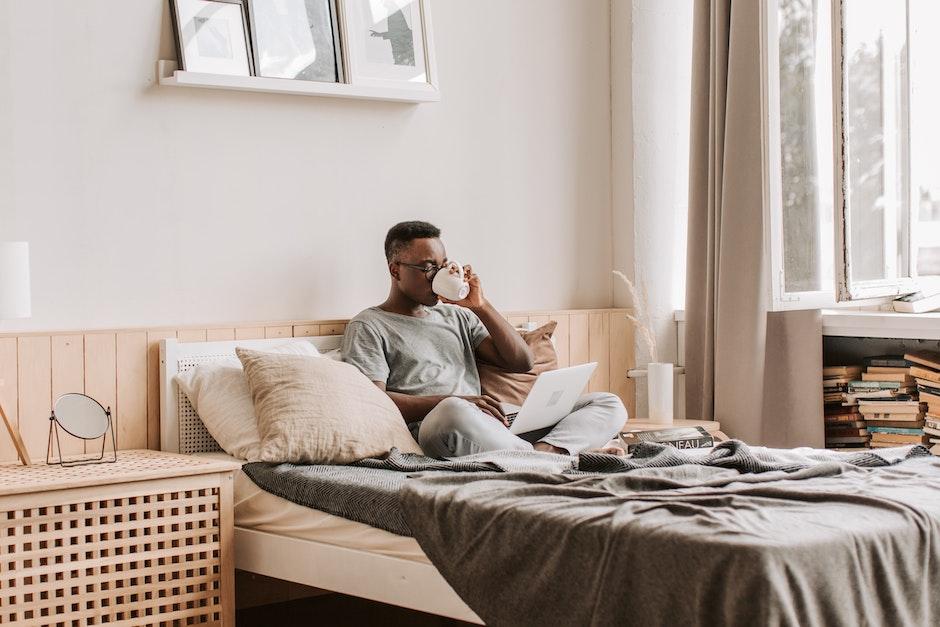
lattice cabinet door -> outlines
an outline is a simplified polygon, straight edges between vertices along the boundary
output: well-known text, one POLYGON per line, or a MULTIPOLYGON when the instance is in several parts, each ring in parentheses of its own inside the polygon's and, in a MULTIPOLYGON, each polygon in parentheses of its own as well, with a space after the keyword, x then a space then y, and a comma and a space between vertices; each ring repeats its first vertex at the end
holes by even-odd
POLYGON ((0 625, 234 625, 234 584, 232 489, 234 463, 151 451, 120 451, 117 464, 76 467, 0 465, 0 625))

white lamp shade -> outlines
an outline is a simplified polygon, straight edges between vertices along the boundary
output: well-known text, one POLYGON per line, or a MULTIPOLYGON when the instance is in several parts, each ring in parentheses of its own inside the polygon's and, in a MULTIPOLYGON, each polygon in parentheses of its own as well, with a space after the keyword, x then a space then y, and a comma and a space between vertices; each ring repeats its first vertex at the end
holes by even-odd
POLYGON ((31 314, 31 303, 29 265, 29 250, 27 242, 0 242, 0 319, 28 318, 31 314))

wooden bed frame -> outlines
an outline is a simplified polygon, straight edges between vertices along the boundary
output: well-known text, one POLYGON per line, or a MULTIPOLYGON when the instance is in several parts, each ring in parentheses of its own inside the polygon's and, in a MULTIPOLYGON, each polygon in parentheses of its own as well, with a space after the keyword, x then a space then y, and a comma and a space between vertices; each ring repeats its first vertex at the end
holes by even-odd
MULTIPOLYGON (((235 568, 288 581, 479 624, 483 623, 460 598, 432 565, 314 541, 287 537, 235 526, 235 568)), ((164 451, 189 454, 221 450, 174 381, 175 374, 197 365, 233 356, 236 346, 259 349, 269 348, 289 342, 310 342, 323 352, 338 347, 342 336, 237 341, 181 343, 173 338, 160 342, 160 412, 161 444, 164 451)))

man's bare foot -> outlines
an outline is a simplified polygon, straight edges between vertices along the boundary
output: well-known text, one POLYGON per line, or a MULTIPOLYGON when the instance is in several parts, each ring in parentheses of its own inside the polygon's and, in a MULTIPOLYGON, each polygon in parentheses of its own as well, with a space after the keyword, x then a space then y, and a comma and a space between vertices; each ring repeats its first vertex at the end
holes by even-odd
POLYGON ((554 446, 545 442, 539 441, 533 445, 534 449, 538 451, 558 454, 563 455, 569 455, 569 452, 565 449, 554 446))

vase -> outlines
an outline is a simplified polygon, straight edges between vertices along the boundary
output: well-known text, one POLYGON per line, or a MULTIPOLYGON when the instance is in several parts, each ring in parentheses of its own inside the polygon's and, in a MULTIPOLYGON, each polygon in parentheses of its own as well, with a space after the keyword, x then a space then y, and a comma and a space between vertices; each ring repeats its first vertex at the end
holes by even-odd
POLYGON ((674 372, 674 365, 670 363, 649 363, 647 367, 648 400, 649 420, 654 423, 671 424, 673 420, 673 414, 674 396, 673 392, 674 372))

